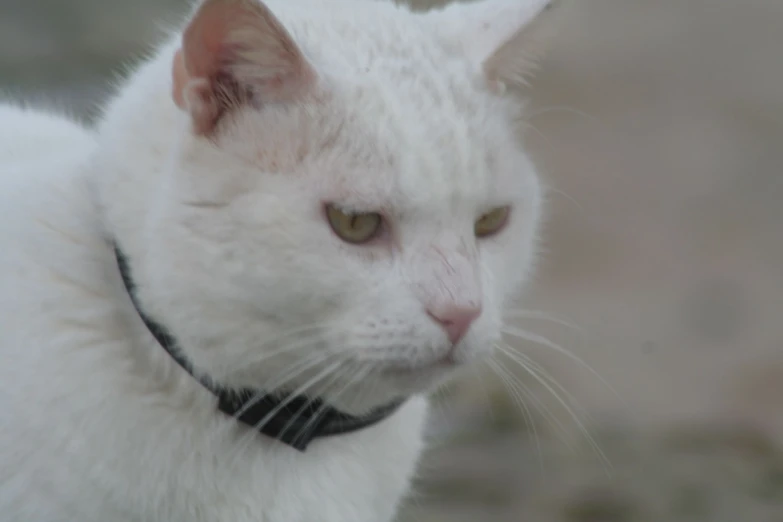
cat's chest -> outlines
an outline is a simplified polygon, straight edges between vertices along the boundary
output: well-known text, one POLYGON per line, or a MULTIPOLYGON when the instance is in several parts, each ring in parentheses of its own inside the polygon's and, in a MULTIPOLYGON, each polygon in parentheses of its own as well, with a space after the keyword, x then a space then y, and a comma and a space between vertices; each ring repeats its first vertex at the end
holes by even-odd
MULTIPOLYGON (((57 495, 48 494, 45 487, 27 488, 21 496, 4 497, 0 486, 0 508, 16 509, 20 506, 30 522, 70 522, 73 502, 79 506, 80 520, 109 520, 117 522, 390 522, 407 490, 421 450, 421 429, 426 407, 423 399, 414 399, 390 419, 363 432, 340 436, 340 440, 315 442, 305 454, 270 441, 248 439, 243 441, 207 440, 208 431, 194 425, 190 436, 169 428, 164 418, 158 425, 149 423, 146 415, 135 415, 136 434, 130 433, 128 423, 117 418, 93 429, 81 422, 80 443, 73 443, 66 453, 51 435, 36 441, 31 435, 21 449, 40 458, 32 462, 14 464, 22 473, 19 483, 55 485, 57 495)), ((74 429, 62 436, 72 441, 74 429)))
POLYGON ((253 445, 226 446, 221 454, 192 460, 168 478, 169 499, 174 504, 157 506, 158 510, 177 515, 166 518, 167 522, 205 522, 218 520, 225 522, 389 522, 393 517, 398 503, 406 491, 421 450, 421 425, 425 408, 423 399, 417 399, 394 418, 375 428, 341 439, 316 441, 304 454, 280 444, 263 444, 264 450, 254 450, 253 445), (188 494, 184 494, 181 486, 187 486, 188 494), (188 480, 187 475, 200 478, 188 480), (184 479, 178 484, 178 475, 184 479))

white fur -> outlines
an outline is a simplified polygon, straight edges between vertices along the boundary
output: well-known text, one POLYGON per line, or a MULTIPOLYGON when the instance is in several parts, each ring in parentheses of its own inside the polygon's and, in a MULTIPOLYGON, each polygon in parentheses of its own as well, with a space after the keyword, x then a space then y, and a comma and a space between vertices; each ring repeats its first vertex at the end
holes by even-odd
MULTIPOLYGON (((171 64, 180 40, 177 36, 136 72, 108 108, 96 135, 61 118, 0 107, 0 390, 0 518, 22 522, 388 522, 407 488, 421 449, 426 400, 420 395, 453 371, 438 363, 451 347, 445 333, 425 312, 434 306, 479 302, 484 312, 456 348, 456 362, 464 363, 487 354, 499 337, 504 305, 527 277, 539 215, 540 188, 531 164, 516 143, 517 102, 498 96, 481 70, 493 51, 484 38, 477 52, 466 29, 464 42, 455 46, 456 27, 470 24, 451 10, 418 16, 390 3, 361 0, 276 0, 266 3, 295 39, 317 74, 318 100, 236 108, 211 139, 192 133, 189 117, 171 101, 171 64), (263 437, 216 412, 214 398, 171 361, 143 326, 122 285, 110 245, 115 238, 127 252, 145 310, 171 330, 197 368, 227 386, 305 388, 349 412, 359 413, 401 395, 412 397, 396 415, 362 432, 314 441, 305 454, 263 437), (340 242, 323 217, 322 202, 334 202, 348 209, 383 212, 389 228, 381 238, 361 247, 340 242), (511 223, 496 236, 479 240, 473 236, 473 221, 498 205, 512 205, 511 223)), ((485 12, 507 15, 517 6, 519 31, 544 4, 536 0, 487 0, 485 12)), ((514 33, 503 20, 498 46, 514 33)))

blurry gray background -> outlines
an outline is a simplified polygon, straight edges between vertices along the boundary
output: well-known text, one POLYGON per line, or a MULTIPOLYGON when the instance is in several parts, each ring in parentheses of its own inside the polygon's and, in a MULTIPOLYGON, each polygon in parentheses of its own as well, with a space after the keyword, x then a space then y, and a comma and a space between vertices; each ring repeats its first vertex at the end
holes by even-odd
MULTIPOLYGON (((417 491, 400 517, 407 521, 652 522, 673 521, 783 522, 783 191, 783 0, 563 0, 557 37, 529 90, 528 145, 552 191, 540 273, 523 306, 562 322, 531 318, 519 321, 518 328, 550 339, 554 345, 508 339, 510 345, 534 362, 538 379, 507 358, 505 381, 488 369, 447 388, 436 401, 431 450, 423 464, 417 491), (554 346, 559 346, 586 362, 580 364, 554 346)), ((180 19, 184 2, 169 0, 0 0, 0 90, 10 96, 65 109, 89 119, 110 90, 111 82, 158 40, 162 28, 180 19)))

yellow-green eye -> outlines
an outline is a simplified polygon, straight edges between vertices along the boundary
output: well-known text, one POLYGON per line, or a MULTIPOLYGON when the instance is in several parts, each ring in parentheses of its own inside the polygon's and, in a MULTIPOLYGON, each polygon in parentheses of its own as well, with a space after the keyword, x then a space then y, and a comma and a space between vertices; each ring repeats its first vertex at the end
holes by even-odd
POLYGON ((504 227, 507 222, 510 211, 509 207, 498 207, 483 215, 476 221, 474 227, 475 235, 478 237, 488 237, 498 232, 504 227))
POLYGON ((382 219, 379 213, 346 213, 331 205, 326 208, 327 218, 334 232, 343 240, 347 242, 357 244, 364 243, 374 238, 379 231, 382 223, 382 219))

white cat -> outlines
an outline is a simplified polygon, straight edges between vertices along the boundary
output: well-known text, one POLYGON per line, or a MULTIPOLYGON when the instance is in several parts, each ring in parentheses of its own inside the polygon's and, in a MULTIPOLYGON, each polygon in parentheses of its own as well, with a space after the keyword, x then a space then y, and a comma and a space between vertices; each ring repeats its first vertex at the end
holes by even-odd
POLYGON ((0 108, 0 499, 2 522, 385 522, 392 519, 422 450, 426 391, 471 361, 489 354, 499 337, 504 306, 529 275, 542 191, 533 168, 516 139, 519 102, 503 92, 530 69, 535 40, 531 23, 547 5, 547 0, 487 0, 419 14, 388 2, 357 0, 207 0, 195 9, 185 29, 137 71, 109 106, 95 134, 60 118, 12 108, 0 108), (282 421, 300 435, 313 428, 308 445, 253 425, 282 421), (234 390, 249 390, 255 400, 222 407, 234 390), (232 418, 238 404, 254 411, 252 421, 232 418))

